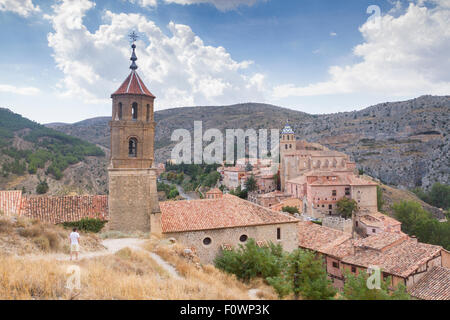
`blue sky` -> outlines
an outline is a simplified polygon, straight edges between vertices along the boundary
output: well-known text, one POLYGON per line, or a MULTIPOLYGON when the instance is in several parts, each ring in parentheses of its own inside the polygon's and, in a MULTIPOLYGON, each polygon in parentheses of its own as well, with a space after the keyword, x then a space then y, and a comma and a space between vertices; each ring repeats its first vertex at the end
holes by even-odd
POLYGON ((140 36, 137 46, 139 72, 149 88, 157 96, 156 110, 174 107, 198 105, 223 105, 250 101, 270 103, 310 113, 329 113, 359 109, 376 103, 413 98, 423 94, 450 94, 450 78, 448 74, 450 45, 450 0, 383 1, 349 0, 138 0, 99 1, 91 0, 54 1, 24 0, 0 0, 0 35, 2 42, 0 53, 0 107, 6 107, 38 122, 75 122, 86 118, 110 114, 110 95, 128 75, 130 49, 126 34, 135 29, 140 36), (373 4, 379 7, 380 15, 367 14, 367 8, 373 4))

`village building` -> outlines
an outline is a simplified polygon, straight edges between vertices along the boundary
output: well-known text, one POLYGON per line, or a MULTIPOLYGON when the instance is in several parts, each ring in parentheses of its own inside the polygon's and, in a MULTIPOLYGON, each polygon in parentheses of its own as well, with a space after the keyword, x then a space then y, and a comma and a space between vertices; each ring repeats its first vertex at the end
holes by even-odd
POLYGON ((207 192, 206 193, 206 199, 215 199, 222 198, 223 194, 221 190, 219 188, 216 188, 212 189, 207 192))
POLYGON ((364 237, 375 234, 378 234, 384 232, 394 232, 398 233, 401 232, 401 222, 386 215, 379 212, 371 212, 360 210, 355 216, 355 231, 360 235, 364 237))
POLYGON ((275 204, 270 207, 272 210, 282 212, 284 207, 290 207, 295 208, 297 209, 299 214, 301 214, 302 210, 302 202, 300 199, 296 198, 290 198, 283 200, 277 204, 275 204))
POLYGON ((409 293, 413 298, 423 300, 450 300, 450 269, 443 267, 435 266, 413 286, 409 291, 409 293))
POLYGON ((233 167, 221 167, 217 170, 222 176, 222 183, 227 189, 232 190, 233 190, 241 186, 241 180, 246 177, 246 172, 245 167, 235 166, 233 167))
POLYGON ((160 202, 161 213, 160 222, 163 236, 175 239, 195 252, 203 263, 212 263, 221 250, 225 250, 245 243, 251 238, 260 243, 268 243, 281 244, 284 250, 291 251, 298 247, 298 239, 297 224, 299 220, 285 214, 273 211, 232 195, 226 194, 220 198, 199 200, 160 202))
POLYGON ((299 247, 315 251, 323 257, 328 275, 336 288, 342 288, 344 284, 344 276, 346 271, 357 275, 362 272, 367 272, 368 267, 375 266, 381 267, 383 279, 391 278, 391 285, 396 286, 400 283, 404 284, 409 290, 419 283, 423 277, 435 267, 450 268, 450 253, 441 247, 420 242, 401 232, 397 233, 385 232, 357 240, 352 239, 350 234, 318 225, 311 222, 299 222, 299 247))
POLYGON ((248 193, 248 200, 261 206, 270 208, 271 207, 278 204, 284 200, 288 199, 293 197, 291 195, 280 191, 275 191, 268 193, 264 193, 252 192, 248 193))

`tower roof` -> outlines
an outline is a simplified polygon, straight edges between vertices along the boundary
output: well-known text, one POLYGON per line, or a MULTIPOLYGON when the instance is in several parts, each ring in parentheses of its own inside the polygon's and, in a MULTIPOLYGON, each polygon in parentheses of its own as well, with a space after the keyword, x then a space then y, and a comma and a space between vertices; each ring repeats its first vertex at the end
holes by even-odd
POLYGON ((132 62, 130 66, 131 71, 129 75, 122 84, 111 96, 118 95, 130 94, 135 95, 143 95, 155 98, 155 97, 147 88, 141 79, 136 71, 138 68, 136 62, 138 59, 135 52, 136 45, 133 43, 137 40, 137 35, 133 32, 130 36, 133 42, 132 47, 131 45, 132 50, 132 54, 130 59, 132 62))
POLYGON ((289 126, 288 122, 282 130, 281 134, 294 134, 294 132, 290 125, 289 126))
POLYGON ((147 88, 135 70, 132 70, 128 77, 125 80, 122 84, 112 95, 112 96, 117 95, 129 94, 140 95, 144 95, 149 96, 155 98, 155 97, 147 88))

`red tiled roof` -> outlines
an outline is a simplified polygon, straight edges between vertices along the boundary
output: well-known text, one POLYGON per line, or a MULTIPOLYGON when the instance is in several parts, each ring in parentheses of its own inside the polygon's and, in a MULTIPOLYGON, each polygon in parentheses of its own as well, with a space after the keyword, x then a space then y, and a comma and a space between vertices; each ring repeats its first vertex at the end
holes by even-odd
POLYGON ((385 227, 401 225, 401 222, 400 222, 395 219, 383 214, 379 212, 372 212, 363 215, 359 218, 361 222, 368 226, 379 227, 385 227))
POLYGON ((345 248, 339 246, 346 242, 350 242, 351 234, 345 233, 341 231, 321 226, 309 221, 301 221, 298 225, 298 235, 299 247, 309 249, 324 254, 335 256, 340 258, 351 253, 351 246, 348 247, 349 250, 342 250, 345 248))
POLYGON ((144 95, 149 96, 155 98, 155 97, 147 88, 144 83, 139 76, 136 71, 133 70, 118 89, 112 94, 112 96, 117 95, 127 94, 144 95))
POLYGON ((379 235, 375 235, 355 242, 355 254, 344 257, 341 261, 347 264, 356 265, 366 267, 373 265, 379 266, 384 272, 406 278, 426 262, 439 254, 443 247, 417 242, 417 239, 411 239, 403 234, 386 232, 379 235))
POLYGON ((223 194, 221 190, 219 188, 215 188, 210 190, 205 194, 223 194))
POLYGON ((413 285, 409 291, 410 295, 416 298, 424 300, 450 300, 450 269, 442 267, 435 266, 428 272, 414 285, 413 285))
POLYGON ((271 210, 228 194, 218 199, 195 200, 183 201, 172 201, 160 202, 162 231, 165 233, 172 232, 178 232, 206 230, 250 226, 275 224, 290 223, 297 223, 299 220, 284 214, 277 212, 271 210))

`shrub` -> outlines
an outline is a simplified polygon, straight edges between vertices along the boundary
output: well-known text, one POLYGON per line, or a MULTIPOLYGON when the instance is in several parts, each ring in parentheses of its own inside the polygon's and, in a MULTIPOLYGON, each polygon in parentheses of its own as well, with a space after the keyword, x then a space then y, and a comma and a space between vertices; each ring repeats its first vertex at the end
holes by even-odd
POLYGON ((290 206, 286 206, 282 208, 282 211, 285 212, 292 214, 299 213, 299 211, 297 207, 290 206))
POLYGON ((64 222, 62 225, 66 228, 76 228, 81 231, 97 233, 101 231, 101 230, 107 222, 106 220, 102 220, 94 218, 84 218, 80 220, 72 222, 64 222))
POLYGON ((46 180, 42 180, 44 181, 40 181, 36 188, 36 192, 39 194, 44 194, 48 192, 49 188, 49 187, 46 180))
POLYGON ((50 244, 49 239, 44 236, 40 236, 36 238, 32 241, 43 251, 48 252, 50 249, 50 244))

